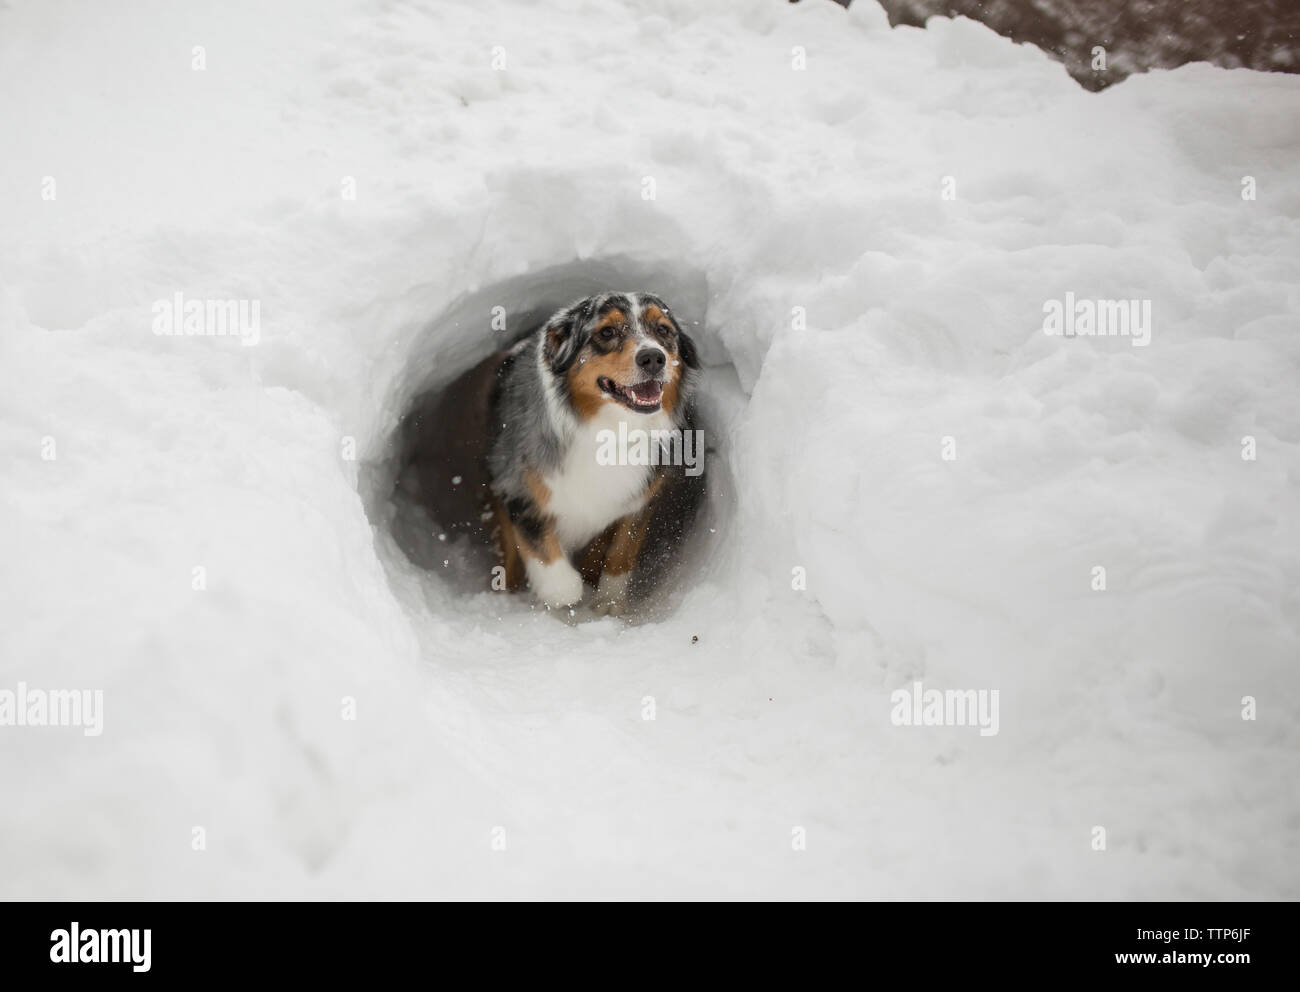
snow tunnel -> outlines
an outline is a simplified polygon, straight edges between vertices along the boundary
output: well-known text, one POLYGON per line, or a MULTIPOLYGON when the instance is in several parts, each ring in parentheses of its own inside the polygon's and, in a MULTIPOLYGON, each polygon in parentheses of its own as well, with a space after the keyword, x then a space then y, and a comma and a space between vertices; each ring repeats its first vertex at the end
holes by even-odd
MULTIPOLYGON (((680 271, 667 264, 614 257, 563 263, 466 291, 406 338, 381 399, 384 409, 363 461, 358 488, 375 531, 379 556, 397 590, 419 595, 436 611, 500 619, 513 611, 545 611, 525 589, 513 594, 499 589, 499 554, 485 535, 491 528, 461 476, 444 472, 421 453, 450 439, 444 435, 457 430, 455 384, 480 361, 534 331, 556 310, 580 298, 606 290, 653 292, 667 301, 697 345, 703 368, 695 400, 697 429, 703 432, 703 470, 689 503, 657 515, 634 576, 626 619, 637 623, 670 613, 700 571, 727 539, 736 504, 733 472, 720 426, 734 422, 747 401, 735 369, 708 320, 709 288, 704 273, 680 271)), ((565 618, 577 622, 595 619, 589 588, 583 602, 565 618)))

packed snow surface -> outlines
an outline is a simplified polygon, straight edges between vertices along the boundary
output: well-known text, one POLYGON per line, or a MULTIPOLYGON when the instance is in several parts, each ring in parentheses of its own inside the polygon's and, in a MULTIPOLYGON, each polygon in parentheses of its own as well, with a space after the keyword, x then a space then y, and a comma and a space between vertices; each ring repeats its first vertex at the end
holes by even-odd
POLYGON ((103 728, 0 726, 0 897, 12 898, 405 897, 1300 898, 1300 344, 1300 77, 1186 66, 1090 95, 1044 55, 963 19, 892 31, 875 5, 718 0, 505 0, 80 4, 22 0, 0 7, 0 548, 0 689, 101 689, 103 728), (691 324, 707 368, 710 495, 687 558, 658 610, 630 621, 536 611, 527 598, 469 591, 400 544, 410 517, 393 497, 393 432, 415 390, 463 371, 501 339, 492 319, 596 288, 654 290, 691 324), (899 724, 894 692, 998 690, 998 730, 899 724), (1149 337, 1045 334, 1045 305, 1070 299, 1149 301, 1149 337), (158 312, 176 298, 257 303, 256 336, 159 334, 158 312))

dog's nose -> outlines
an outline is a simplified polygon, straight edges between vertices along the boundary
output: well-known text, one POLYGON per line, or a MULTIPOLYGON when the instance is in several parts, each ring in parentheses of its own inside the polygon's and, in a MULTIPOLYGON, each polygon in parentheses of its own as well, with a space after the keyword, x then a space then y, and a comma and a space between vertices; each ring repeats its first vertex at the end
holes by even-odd
POLYGON ((636 364, 647 374, 658 374, 664 367, 666 363, 666 354, 658 348, 647 348, 638 352, 636 356, 636 364))

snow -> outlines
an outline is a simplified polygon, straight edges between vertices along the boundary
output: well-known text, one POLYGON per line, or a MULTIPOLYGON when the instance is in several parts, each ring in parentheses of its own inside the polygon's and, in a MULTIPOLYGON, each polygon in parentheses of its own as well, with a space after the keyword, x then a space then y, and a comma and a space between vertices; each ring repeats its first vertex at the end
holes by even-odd
POLYGON ((124 9, 20 0, 0 9, 0 204, 1 686, 103 689, 105 732, 0 726, 0 895, 6 898, 615 897, 1238 899, 1299 897, 1300 483, 1300 78, 1188 65, 1089 95, 1044 55, 963 19, 892 31, 872 4, 595 0, 138 3, 124 9), (420 569, 397 546, 420 521, 391 496, 393 430, 417 389, 449 380, 493 347, 492 307, 518 325, 531 310, 600 288, 646 288, 691 318, 706 366, 710 499, 678 581, 640 622, 535 611, 526 598, 463 592, 452 567, 420 569), (1000 691, 1000 731, 894 725, 891 692, 923 686, 1000 691), (260 301, 259 339, 154 335, 151 307, 176 295, 260 301), (1152 340, 1045 335, 1043 304, 1077 298, 1151 300, 1152 340))

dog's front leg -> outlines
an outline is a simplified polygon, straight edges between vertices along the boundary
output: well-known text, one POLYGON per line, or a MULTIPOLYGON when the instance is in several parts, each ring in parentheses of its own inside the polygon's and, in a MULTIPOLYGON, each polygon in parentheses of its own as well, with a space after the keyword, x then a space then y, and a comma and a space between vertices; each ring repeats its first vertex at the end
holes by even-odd
POLYGON ((580 574, 564 553, 555 532, 554 518, 545 515, 533 504, 525 500, 508 500, 505 507, 510 526, 508 536, 503 531, 503 538, 513 543, 523 561, 525 570, 531 589, 538 600, 551 609, 568 607, 580 601, 583 593, 583 582, 580 574))
POLYGON ((646 535, 652 515, 652 506, 648 505, 640 511, 621 518, 615 526, 606 555, 604 567, 601 573, 593 607, 598 614, 619 615, 625 611, 628 601, 628 590, 633 570, 646 535))

